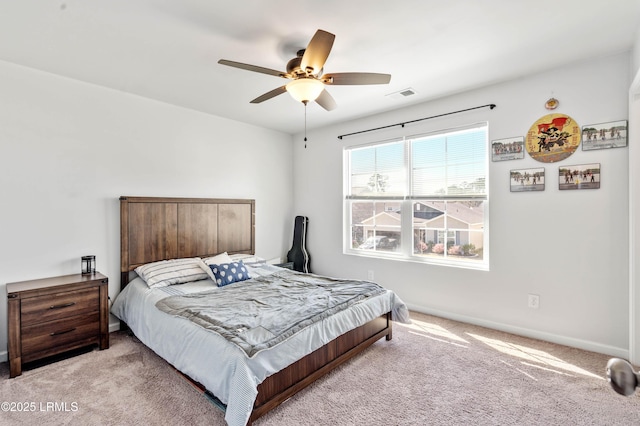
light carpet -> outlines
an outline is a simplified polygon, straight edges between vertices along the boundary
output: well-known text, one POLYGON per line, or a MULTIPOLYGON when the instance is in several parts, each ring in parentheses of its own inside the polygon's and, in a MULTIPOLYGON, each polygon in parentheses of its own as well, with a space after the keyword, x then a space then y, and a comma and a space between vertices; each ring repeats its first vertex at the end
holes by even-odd
MULTIPOLYGON (((640 424, 640 400, 637 394, 626 398, 615 393, 605 379, 605 368, 608 356, 526 338, 454 321, 412 312, 413 325, 394 324, 393 340, 387 342, 383 339, 349 362, 318 381, 257 421, 256 425, 634 425, 640 424)), ((8 379, 8 363, 0 364, 0 401, 8 402, 16 408, 21 404, 35 408, 29 411, 0 411, 0 423, 15 425, 225 425, 223 414, 170 366, 133 337, 124 332, 111 333, 111 348, 104 351, 96 350, 28 371, 16 378, 8 379)))

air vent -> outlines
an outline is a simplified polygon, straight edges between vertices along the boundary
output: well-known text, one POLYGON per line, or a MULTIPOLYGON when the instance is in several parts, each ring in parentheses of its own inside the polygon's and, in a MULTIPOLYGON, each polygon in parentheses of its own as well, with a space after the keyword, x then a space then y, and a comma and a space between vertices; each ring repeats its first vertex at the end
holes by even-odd
POLYGON ((386 96, 393 99, 403 99, 405 98, 416 94, 416 91, 412 88, 408 88, 392 93, 386 95, 386 96))

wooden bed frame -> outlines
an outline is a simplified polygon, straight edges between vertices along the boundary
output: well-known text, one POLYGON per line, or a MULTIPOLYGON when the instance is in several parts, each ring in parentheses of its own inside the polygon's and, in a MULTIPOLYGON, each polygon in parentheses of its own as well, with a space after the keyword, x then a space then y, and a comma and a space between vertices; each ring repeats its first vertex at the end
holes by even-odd
MULTIPOLYGON (((242 253, 255 254, 255 200, 236 199, 181 198, 132 197, 122 196, 120 200, 121 214, 121 289, 128 285, 131 272, 138 266, 155 261, 186 257, 209 257, 226 251, 230 254, 242 253)), ((392 337, 391 314, 388 313, 342 335, 312 353, 265 379, 258 387, 258 393, 248 425, 324 375, 350 359, 383 337, 390 341, 392 337)))

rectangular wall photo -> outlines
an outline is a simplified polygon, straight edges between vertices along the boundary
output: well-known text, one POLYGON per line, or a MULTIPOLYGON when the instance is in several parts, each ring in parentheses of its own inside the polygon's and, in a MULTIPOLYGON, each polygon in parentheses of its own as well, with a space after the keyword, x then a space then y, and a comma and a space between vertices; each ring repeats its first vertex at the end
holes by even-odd
POLYGON ((590 150, 604 149, 611 148, 626 147, 628 142, 628 124, 626 120, 620 121, 586 125, 582 129, 582 147, 583 151, 590 150))
POLYGON ((559 190, 596 189, 600 188, 601 175, 600 164, 598 163, 592 163, 590 164, 559 166, 559 190))
POLYGON ((531 168, 529 169, 516 169, 510 171, 510 192, 516 192, 543 191, 545 188, 545 168, 531 168))
POLYGON ((492 162, 518 159, 524 159, 524 136, 515 137, 491 141, 492 162))

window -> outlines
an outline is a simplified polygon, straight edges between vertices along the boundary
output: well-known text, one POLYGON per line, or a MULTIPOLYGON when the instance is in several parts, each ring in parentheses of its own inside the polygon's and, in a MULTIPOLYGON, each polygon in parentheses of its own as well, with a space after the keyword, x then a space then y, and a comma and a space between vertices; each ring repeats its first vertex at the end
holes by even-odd
POLYGON ((488 220, 487 162, 488 156, 487 125, 483 124, 444 133, 423 135, 345 149, 345 216, 346 220, 345 251, 354 254, 472 267, 487 269, 488 261, 486 224, 488 220))

